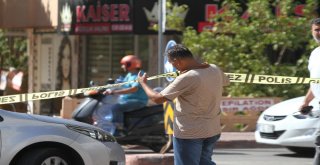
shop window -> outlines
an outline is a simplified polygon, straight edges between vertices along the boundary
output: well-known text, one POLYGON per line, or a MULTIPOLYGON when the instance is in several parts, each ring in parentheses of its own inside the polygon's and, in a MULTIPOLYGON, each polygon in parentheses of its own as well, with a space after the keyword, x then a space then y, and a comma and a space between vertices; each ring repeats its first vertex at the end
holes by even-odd
POLYGON ((92 35, 87 37, 87 74, 86 79, 87 77, 87 82, 92 81, 96 82, 101 85, 106 83, 108 78, 112 78, 114 79, 118 77, 123 74, 122 70, 119 63, 122 57, 128 54, 134 54, 134 35, 118 35, 98 36, 92 35))

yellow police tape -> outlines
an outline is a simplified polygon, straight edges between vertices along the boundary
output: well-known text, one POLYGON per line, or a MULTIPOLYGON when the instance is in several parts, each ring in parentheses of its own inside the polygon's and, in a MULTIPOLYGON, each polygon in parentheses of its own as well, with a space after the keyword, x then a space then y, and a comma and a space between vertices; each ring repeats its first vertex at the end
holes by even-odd
POLYGON ((247 83, 260 84, 303 84, 316 83, 320 83, 320 79, 318 78, 310 78, 298 77, 280 76, 264 75, 248 74, 228 73, 226 73, 231 83, 232 82, 247 83))
MULTIPOLYGON (((62 90, 44 92, 32 93, 19 94, 3 96, 0 97, 0 104, 5 104, 21 102, 37 100, 49 99, 79 94, 92 90, 97 90, 118 87, 128 83, 137 82, 136 81, 132 81, 114 84, 110 84, 102 86, 98 86, 85 88, 62 90)), ((320 79, 316 78, 293 77, 283 76, 260 75, 252 74, 227 73, 226 73, 231 83, 232 82, 244 83, 263 84, 303 84, 316 83, 320 83, 320 79)), ((177 72, 171 72, 167 73, 153 76, 147 78, 147 80, 151 80, 166 77, 176 77, 180 74, 177 72)))
MULTIPOLYGON (((49 99, 67 96, 79 94, 84 93, 87 91, 105 89, 117 87, 121 86, 125 84, 136 82, 137 80, 133 81, 131 81, 114 84, 109 84, 102 86, 96 86, 92 87, 75 89, 61 90, 44 92, 32 93, 17 94, 13 95, 1 96, 0 99, 0 104, 7 104, 21 102, 37 100, 49 99)), ((151 80, 160 78, 165 77, 176 77, 180 74, 177 72, 169 72, 171 73, 167 73, 154 76, 148 77, 147 80, 151 80)))

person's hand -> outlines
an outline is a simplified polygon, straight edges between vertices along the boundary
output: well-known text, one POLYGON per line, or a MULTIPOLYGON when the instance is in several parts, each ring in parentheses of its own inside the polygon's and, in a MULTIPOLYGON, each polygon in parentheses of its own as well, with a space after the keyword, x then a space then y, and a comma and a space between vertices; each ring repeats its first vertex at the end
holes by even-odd
POLYGON ((300 113, 303 114, 308 114, 312 108, 310 110, 311 105, 310 107, 309 104, 304 102, 299 108, 300 113))
POLYGON ((147 74, 145 73, 142 75, 140 71, 138 74, 138 79, 137 79, 140 84, 142 83, 146 83, 147 79, 147 74))
POLYGON ((308 104, 304 102, 301 106, 300 104, 299 110, 301 111, 304 107, 308 106, 308 104))
POLYGON ((108 89, 104 91, 103 94, 106 95, 112 95, 113 93, 114 92, 110 89, 108 89))
POLYGON ((309 105, 304 102, 301 106, 300 104, 299 110, 302 114, 302 109, 307 106, 309 105))

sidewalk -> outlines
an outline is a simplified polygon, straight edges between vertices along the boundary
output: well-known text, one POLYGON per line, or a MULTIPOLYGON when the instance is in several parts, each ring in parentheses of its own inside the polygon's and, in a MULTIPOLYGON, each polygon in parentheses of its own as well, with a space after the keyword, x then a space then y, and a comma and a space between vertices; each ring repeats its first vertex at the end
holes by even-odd
POLYGON ((216 146, 218 148, 263 148, 278 147, 276 146, 258 143, 256 143, 254 135, 254 132, 223 132, 221 135, 221 137, 216 146))
MULTIPOLYGON (((216 148, 265 148, 280 147, 278 146, 269 145, 257 143, 256 144, 254 136, 254 132, 222 132, 221 137, 216 146, 216 148)), ((173 165, 173 154, 171 153, 161 154, 155 153, 151 153, 153 154, 126 154, 126 164, 129 165, 156 165, 154 164, 161 165, 173 165)), ((138 147, 132 147, 135 148, 140 148, 138 147)))

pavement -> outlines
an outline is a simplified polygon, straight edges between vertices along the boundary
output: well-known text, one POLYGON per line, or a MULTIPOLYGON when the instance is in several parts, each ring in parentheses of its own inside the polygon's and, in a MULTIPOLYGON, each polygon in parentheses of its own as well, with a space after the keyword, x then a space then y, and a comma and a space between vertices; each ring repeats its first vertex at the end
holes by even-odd
POLYGON ((278 146, 270 145, 258 143, 255 141, 254 132, 223 132, 216 146, 216 148, 267 148, 280 147, 278 146))
MULTIPOLYGON (((267 144, 256 143, 254 136, 254 132, 223 132, 216 146, 216 148, 270 148, 279 147, 281 146, 265 145, 267 144)), ((126 155, 126 164, 129 165, 173 165, 173 154, 172 152, 164 154, 154 153, 132 154, 133 153, 127 154, 126 155)), ((134 146, 129 146, 129 147, 125 148, 130 150, 130 147, 131 147, 136 149, 140 147, 134 146)))

